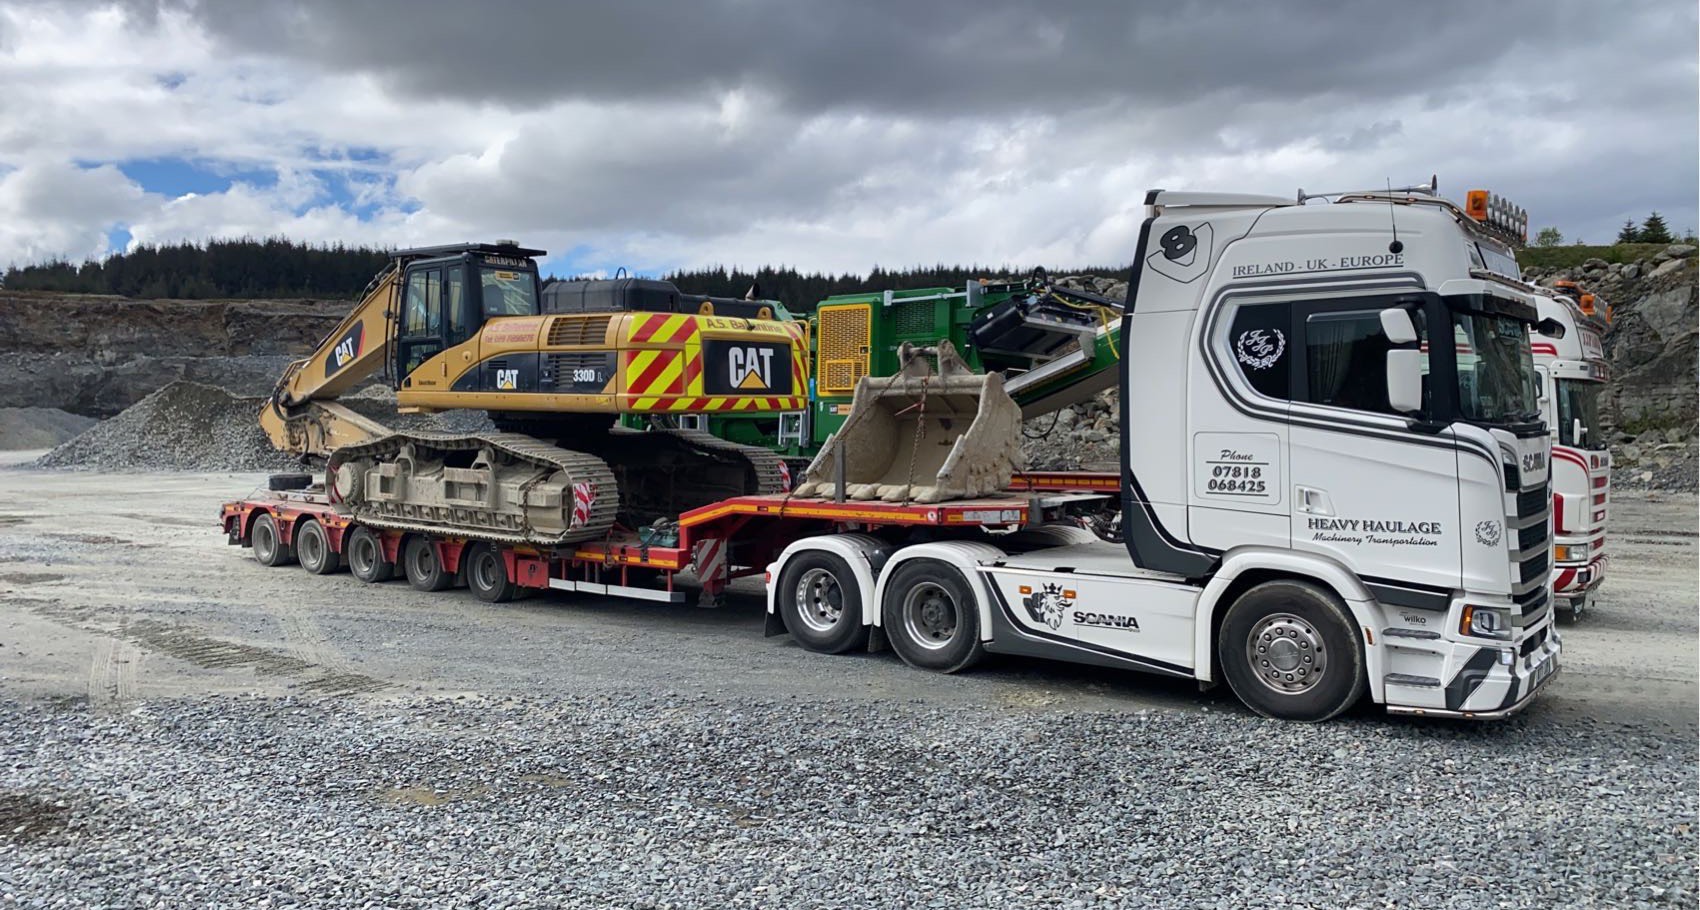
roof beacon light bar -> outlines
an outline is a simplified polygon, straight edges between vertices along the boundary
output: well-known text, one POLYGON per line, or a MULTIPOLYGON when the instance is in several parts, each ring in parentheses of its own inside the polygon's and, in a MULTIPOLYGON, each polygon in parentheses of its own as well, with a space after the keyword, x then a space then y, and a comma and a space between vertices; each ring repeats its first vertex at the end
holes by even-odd
POLYGON ((1465 210, 1468 216, 1502 238, 1519 245, 1526 245, 1528 220, 1526 210, 1511 203, 1502 196, 1478 189, 1467 192, 1465 210))

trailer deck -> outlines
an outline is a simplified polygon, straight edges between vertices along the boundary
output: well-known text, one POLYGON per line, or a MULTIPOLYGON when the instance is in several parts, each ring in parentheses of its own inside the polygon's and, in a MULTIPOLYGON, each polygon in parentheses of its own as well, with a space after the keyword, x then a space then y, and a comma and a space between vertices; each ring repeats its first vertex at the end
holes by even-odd
MULTIPOLYGON (((1119 492, 1119 477, 1104 472, 1034 472, 1016 475, 1005 495, 940 503, 862 501, 775 494, 738 496, 690 510, 676 518, 676 533, 653 535, 616 526, 605 539, 556 547, 535 547, 450 534, 431 534, 376 528, 385 562, 398 565, 404 541, 410 536, 429 536, 438 562, 450 573, 462 573, 462 559, 474 543, 498 547, 508 580, 522 588, 564 590, 674 602, 686 599, 675 583, 677 573, 691 571, 701 586, 701 602, 713 606, 732 579, 758 574, 791 541, 811 534, 902 528, 1009 531, 1055 520, 1072 507, 1089 504, 1119 492)), ((261 515, 270 516, 282 545, 293 548, 298 528, 311 519, 323 529, 329 549, 340 556, 356 524, 318 488, 302 491, 264 491, 222 505, 220 520, 230 545, 250 546, 255 523, 261 515)))

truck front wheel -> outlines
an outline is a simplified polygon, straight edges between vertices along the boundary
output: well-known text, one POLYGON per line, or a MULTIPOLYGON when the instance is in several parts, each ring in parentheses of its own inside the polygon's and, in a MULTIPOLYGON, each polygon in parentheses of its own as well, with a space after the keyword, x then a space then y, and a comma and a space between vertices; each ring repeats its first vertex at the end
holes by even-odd
POLYGON ((882 605, 882 627, 892 648, 905 663, 918 668, 950 673, 968 668, 983 657, 976 601, 968 583, 954 566, 935 559, 915 559, 903 563, 894 571, 887 585, 882 605))
POLYGON ((778 609, 790 635, 805 649, 819 653, 837 654, 866 646, 869 632, 862 618, 862 597, 857 579, 845 559, 828 552, 812 551, 799 554, 789 561, 781 575, 775 592, 778 609))
POLYGON ((1223 672, 1236 695, 1251 709, 1265 717, 1312 722, 1328 720, 1353 706, 1367 689, 1364 654, 1352 620, 1343 603, 1330 592, 1309 582, 1282 580, 1262 583, 1245 592, 1229 608, 1218 635, 1217 652, 1223 672))

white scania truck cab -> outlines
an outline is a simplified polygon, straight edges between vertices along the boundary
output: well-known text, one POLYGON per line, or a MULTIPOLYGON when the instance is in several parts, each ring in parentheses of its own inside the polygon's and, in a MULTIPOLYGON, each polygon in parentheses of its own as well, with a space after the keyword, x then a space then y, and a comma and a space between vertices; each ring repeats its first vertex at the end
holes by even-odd
POLYGON ((1522 709, 1558 668, 1560 644, 1551 609, 1548 438, 1539 410, 1529 331, 1537 322, 1536 299, 1519 277, 1511 250, 1482 221, 1425 187, 1292 198, 1218 193, 1149 192, 1121 329, 1121 541, 1105 541, 1077 527, 952 535, 832 534, 797 539, 769 567, 769 610, 795 630, 800 598, 820 595, 822 566, 842 573, 843 621, 863 624, 911 665, 946 672, 963 669, 987 652, 1027 655, 1227 683, 1245 704, 1267 716, 1313 721, 1334 717, 1366 695, 1392 712, 1491 718, 1522 709), (789 566, 805 564, 813 574, 800 585, 789 566))
POLYGON ((1536 303, 1539 315, 1562 325, 1564 332, 1556 337, 1534 336, 1532 347, 1540 385, 1543 416, 1551 436, 1554 540, 1554 596, 1557 605, 1576 619, 1593 599, 1607 569, 1606 526, 1610 503, 1611 454, 1600 423, 1600 400, 1610 373, 1603 351, 1603 335, 1608 325, 1605 306, 1573 283, 1561 282, 1552 289, 1542 289, 1536 303))

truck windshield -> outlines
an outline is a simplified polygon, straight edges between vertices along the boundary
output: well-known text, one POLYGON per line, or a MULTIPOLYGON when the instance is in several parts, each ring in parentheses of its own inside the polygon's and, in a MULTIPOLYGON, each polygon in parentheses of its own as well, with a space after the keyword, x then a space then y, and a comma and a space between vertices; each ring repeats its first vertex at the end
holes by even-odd
POLYGON ((1454 311, 1452 315, 1457 349, 1459 405, 1463 419, 1491 424, 1528 422, 1537 418, 1537 382, 1526 323, 1506 315, 1454 311))
POLYGON ((1593 381, 1560 378, 1556 383, 1556 413, 1559 444, 1583 449, 1602 450, 1607 447, 1599 424, 1599 397, 1605 384, 1593 381), (1576 429, 1578 419, 1583 431, 1579 440, 1576 429))
POLYGON ((533 315, 538 313, 535 276, 533 272, 486 267, 480 269, 484 316, 488 318, 506 316, 533 315))

